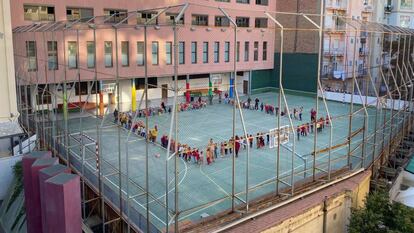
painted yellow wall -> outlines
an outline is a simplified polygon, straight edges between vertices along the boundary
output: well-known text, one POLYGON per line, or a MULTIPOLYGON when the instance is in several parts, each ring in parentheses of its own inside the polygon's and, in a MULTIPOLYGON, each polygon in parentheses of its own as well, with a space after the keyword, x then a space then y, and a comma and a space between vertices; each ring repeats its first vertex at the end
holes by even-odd
MULTIPOLYGON (((366 176, 355 188, 354 190, 343 191, 333 196, 327 198, 327 229, 326 233, 347 233, 347 224, 348 226, 351 211, 350 207, 359 207, 363 206, 364 200, 369 191, 370 176, 366 176)), ((284 221, 278 225, 264 231, 264 233, 323 233, 323 219, 324 215, 323 208, 323 203, 319 203, 319 204, 307 210, 301 214, 284 221)))
POLYGON ((10 119, 12 114, 17 117, 17 105, 16 96, 15 79, 14 62, 13 53, 12 32, 11 25, 10 4, 10 0, 0 0, 0 121, 5 121, 10 119))

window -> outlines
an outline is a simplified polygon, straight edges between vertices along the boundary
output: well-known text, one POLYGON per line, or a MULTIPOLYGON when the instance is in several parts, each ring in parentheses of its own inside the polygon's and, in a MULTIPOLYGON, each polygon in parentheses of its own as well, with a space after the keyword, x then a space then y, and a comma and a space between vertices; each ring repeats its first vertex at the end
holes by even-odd
POLYGON ((172 63, 172 42, 166 42, 166 63, 167 65, 171 65, 172 63))
POLYGON ((236 0, 237 3, 249 4, 250 2, 250 0, 236 0))
POLYGON ((229 62, 230 60, 230 42, 225 42, 224 56, 224 60, 225 62, 229 62))
POLYGON ((216 0, 214 1, 221 2, 230 2, 230 0, 216 0))
MULTIPOLYGON (((137 24, 143 24, 147 22, 151 19, 157 15, 157 12, 140 12, 142 13, 137 13, 137 24)), ((150 22, 149 25, 157 25, 158 23, 158 16, 157 18, 150 22)))
POLYGON ((83 22, 85 22, 93 18, 93 9, 87 8, 67 8, 66 12, 67 18, 67 20, 72 21, 79 20, 83 22))
POLYGON ((75 85, 75 94, 76 96, 83 95, 88 95, 88 82, 76 82, 75 85))
POLYGON ((26 53, 28 61, 28 71, 37 71, 37 55, 36 42, 34 41, 26 41, 26 53))
POLYGON ((144 42, 140 41, 138 42, 137 43, 137 65, 139 66, 143 66, 144 64, 144 48, 145 50, 144 42))
POLYGON ((24 5, 24 20, 31 21, 55 21, 55 9, 53 6, 49 6, 29 5, 24 5))
POLYGON ((105 67, 108 68, 112 67, 113 65, 113 55, 112 42, 110 41, 105 41, 104 44, 104 59, 105 67))
POLYGON ((268 0, 256 0, 256 5, 263 5, 267 6, 268 4, 268 0))
POLYGON ((236 61, 239 62, 240 60, 240 42, 238 41, 236 45, 236 61))
POLYGON ((267 28, 268 26, 268 19, 266 18, 255 18, 255 27, 258 28, 267 28))
POLYGON ((159 47, 157 46, 159 46, 158 42, 152 42, 152 48, 151 46, 152 56, 152 65, 158 65, 159 61, 159 55, 158 57, 159 51, 159 47))
POLYGON ((244 61, 249 61, 249 42, 245 42, 244 51, 244 61))
POLYGON ((258 56, 259 42, 255 41, 257 42, 254 42, 254 61, 258 61, 258 56))
POLYGON ((264 61, 267 61, 267 42, 265 41, 263 43, 262 60, 264 61))
POLYGON ((228 18, 224 16, 215 16, 215 26, 228 27, 230 24, 230 22, 228 18))
MULTIPOLYGON (((118 23, 122 21, 127 18, 127 10, 122 10, 108 9, 104 9, 104 15, 106 16, 105 18, 105 22, 110 23, 118 23)), ((123 23, 126 24, 128 23, 126 19, 123 23)))
POLYGON ((409 28, 411 24, 411 17, 409 16, 400 16, 400 26, 402 27, 409 28))
POLYGON ((219 51, 220 43, 218 42, 214 42, 214 61, 215 63, 219 63, 219 51))
POLYGON ((401 8, 406 9, 411 9, 412 7, 412 0, 401 0, 401 8))
POLYGON ((36 99, 37 105, 47 104, 51 104, 52 102, 51 94, 49 90, 49 85, 41 84, 39 84, 37 88, 38 88, 37 93, 36 99))
POLYGON ((249 27, 249 18, 247 17, 236 17, 236 23, 238 27, 249 27))
MULTIPOLYGON (((140 90, 145 89, 145 78, 138 78, 136 79, 135 80, 135 86, 136 90, 140 90)), ((158 88, 157 79, 156 77, 149 77, 148 80, 148 89, 154 88, 158 88)))
POLYGON ((203 42, 203 63, 208 63, 209 51, 208 53, 209 49, 209 43, 207 42, 203 42))
POLYGON ((98 94, 101 90, 100 85, 100 81, 92 81, 89 83, 89 87, 91 91, 90 90, 90 94, 98 94))
POLYGON ((57 42, 55 41, 49 41, 47 42, 48 58, 48 69, 51 70, 57 70, 58 68, 58 63, 57 46, 57 42))
POLYGON ((122 41, 121 44, 121 60, 122 66, 126 67, 129 66, 129 42, 127 41, 122 41))
POLYGON ((179 64, 185 64, 185 42, 179 42, 179 64))
POLYGON ((192 15, 192 25, 204 26, 208 26, 208 15, 192 15))
MULTIPOLYGON (((168 12, 166 13, 167 19, 167 23, 172 24, 174 24, 174 22, 176 18, 179 15, 176 13, 172 13, 168 12)), ((183 14, 180 19, 177 23, 178 24, 184 24, 185 20, 184 22, 185 15, 183 14)))
POLYGON ((73 41, 69 41, 68 44, 68 68, 70 69, 74 69, 78 67, 77 55, 78 51, 77 50, 77 42, 73 41))
POLYGON ((95 68, 95 43, 92 41, 88 41, 87 44, 87 67, 90 68, 95 68))
POLYGON ((197 42, 191 42, 191 60, 192 64, 196 64, 197 62, 197 42))

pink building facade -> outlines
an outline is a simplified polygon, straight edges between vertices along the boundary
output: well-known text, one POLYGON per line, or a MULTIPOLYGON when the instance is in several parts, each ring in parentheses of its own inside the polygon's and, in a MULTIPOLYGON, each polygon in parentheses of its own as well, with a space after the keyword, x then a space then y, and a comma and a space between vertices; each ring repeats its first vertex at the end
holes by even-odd
MULTIPOLYGON (((135 84, 139 97, 145 73, 144 58, 146 53, 147 71, 152 87, 149 91, 150 98, 157 99, 171 97, 174 92, 165 90, 173 87, 174 61, 173 31, 172 20, 183 7, 173 7, 163 12, 160 8, 187 3, 183 1, 131 1, 127 0, 117 1, 106 0, 98 1, 17 0, 12 2, 11 7, 14 16, 11 22, 17 33, 19 27, 37 22, 48 23, 53 28, 52 22, 67 21, 67 26, 81 18, 83 22, 90 20, 88 24, 74 24, 69 29, 52 31, 47 24, 43 26, 44 32, 27 32, 14 34, 16 73, 26 81, 19 84, 40 84, 41 88, 47 82, 49 91, 57 93, 62 91, 61 83, 65 80, 68 84, 75 81, 82 82, 75 88, 69 84, 70 102, 83 101, 94 102, 95 98, 86 99, 88 93, 93 93, 95 89, 93 82, 95 74, 101 88, 102 84, 114 82, 118 76, 121 81, 119 86, 124 110, 129 110, 131 103, 131 80, 135 79, 135 84), (147 28, 146 52, 144 50, 144 32, 143 23, 161 12, 161 13, 147 28), (119 17, 110 17, 115 13, 119 13, 119 17), (110 25, 118 24, 118 30, 110 25), (85 27, 95 23, 95 27, 85 27), (143 14, 134 11, 145 11, 143 14)), ((213 0, 199 1, 191 0, 179 24, 177 33, 178 49, 178 63, 179 85, 185 87, 186 83, 195 88, 208 87, 208 83, 214 79, 214 85, 225 92, 228 88, 235 58, 234 29, 219 8, 223 8, 238 24, 237 35, 237 63, 239 91, 248 95, 252 71, 273 69, 274 40, 275 35, 273 22, 265 16, 264 11, 276 11, 276 4, 275 0, 213 0)), ((39 95, 39 91, 31 87, 32 107, 42 104, 50 104, 56 107, 62 102, 45 98, 41 104, 34 96, 39 95)), ((104 101, 109 101, 106 95, 104 101)))

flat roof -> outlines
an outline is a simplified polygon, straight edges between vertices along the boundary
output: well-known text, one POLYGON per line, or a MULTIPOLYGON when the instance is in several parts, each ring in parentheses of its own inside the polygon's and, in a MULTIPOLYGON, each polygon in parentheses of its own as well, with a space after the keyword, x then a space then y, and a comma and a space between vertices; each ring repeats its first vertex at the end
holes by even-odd
POLYGON ((19 123, 17 122, 7 121, 3 121, 5 122, 0 122, 0 139, 7 138, 24 134, 24 132, 19 123))

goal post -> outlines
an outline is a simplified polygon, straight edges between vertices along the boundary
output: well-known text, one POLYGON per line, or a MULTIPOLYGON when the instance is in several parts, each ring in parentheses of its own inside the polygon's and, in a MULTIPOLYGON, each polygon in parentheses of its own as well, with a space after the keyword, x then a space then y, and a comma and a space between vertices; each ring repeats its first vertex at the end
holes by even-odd
POLYGON ((286 125, 279 128, 270 129, 269 132, 270 139, 269 146, 270 149, 280 146, 278 144, 278 138, 280 134, 280 144, 287 144, 289 141, 290 126, 288 125, 286 125))

